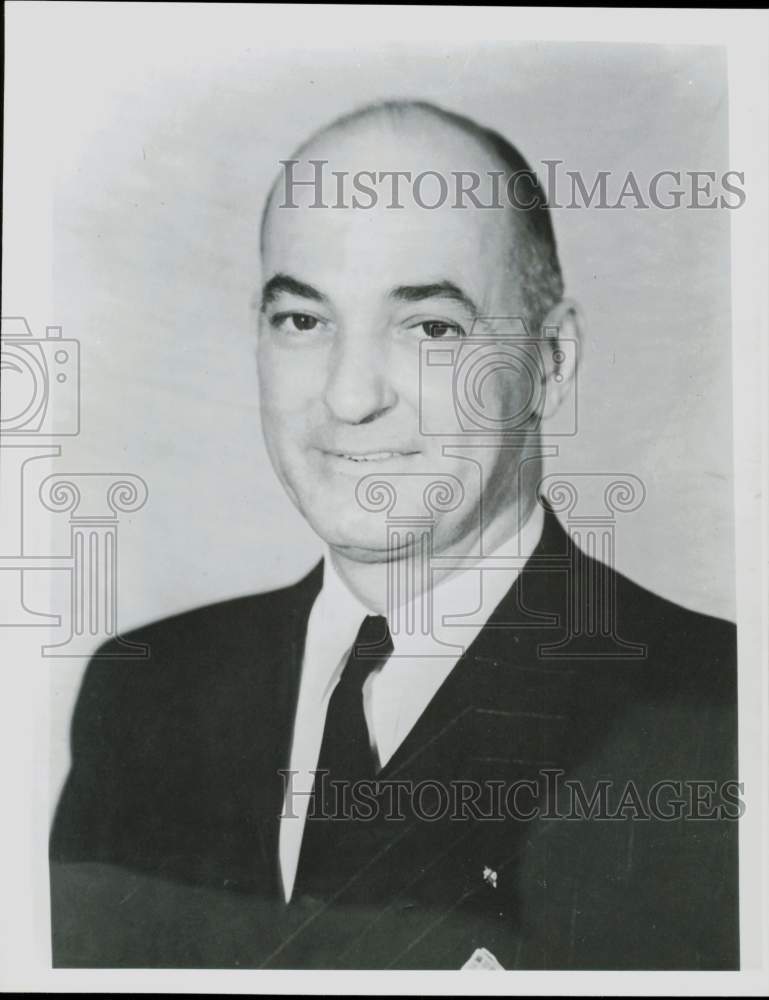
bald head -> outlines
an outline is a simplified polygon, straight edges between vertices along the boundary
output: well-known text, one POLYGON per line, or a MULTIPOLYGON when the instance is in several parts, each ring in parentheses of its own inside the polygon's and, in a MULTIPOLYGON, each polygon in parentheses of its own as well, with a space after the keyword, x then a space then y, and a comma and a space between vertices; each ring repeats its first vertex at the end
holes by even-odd
MULTIPOLYGON (((537 334, 545 314, 563 297, 563 282, 546 198, 534 173, 516 148, 499 134, 463 116, 422 101, 390 101, 369 104, 337 119, 308 138, 286 162, 272 187, 262 216, 261 241, 263 254, 269 234, 285 220, 286 211, 308 209, 318 218, 323 207, 339 214, 350 208, 360 215, 408 209, 410 199, 424 213, 450 212, 462 219, 471 214, 484 216, 483 225, 474 229, 488 234, 496 226, 504 235, 503 253, 518 287, 518 300, 531 334, 537 334)), ((482 253, 494 240, 482 239, 478 250, 482 253)), ((467 226, 466 239, 473 239, 473 226, 467 226)))
POLYGON ((561 301, 561 280, 550 222, 539 185, 519 154, 502 138, 470 121, 427 104, 403 102, 370 106, 338 120, 308 140, 288 162, 271 194, 263 223, 263 280, 258 349, 262 425, 271 461, 289 495, 317 533, 342 557, 358 563, 382 563, 394 558, 381 515, 361 501, 357 486, 370 474, 393 476, 399 511, 423 512, 428 483, 449 482, 458 504, 435 518, 433 552, 466 551, 483 535, 490 548, 516 531, 535 503, 540 421, 551 405, 551 386, 562 386, 565 352, 558 352, 551 331, 561 328, 568 304, 561 301), (534 338, 547 326, 547 339, 534 344, 522 335, 522 323, 534 338), (493 186, 509 200, 488 198, 493 186))

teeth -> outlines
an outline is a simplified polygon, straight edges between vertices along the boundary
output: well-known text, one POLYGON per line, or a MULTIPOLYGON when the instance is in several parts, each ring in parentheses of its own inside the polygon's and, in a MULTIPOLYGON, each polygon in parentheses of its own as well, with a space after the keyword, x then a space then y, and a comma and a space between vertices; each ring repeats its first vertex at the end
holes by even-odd
POLYGON ((382 461, 394 457, 399 453, 389 452, 380 452, 376 453, 369 453, 364 455, 344 454, 341 455, 343 458, 357 462, 363 462, 382 461))

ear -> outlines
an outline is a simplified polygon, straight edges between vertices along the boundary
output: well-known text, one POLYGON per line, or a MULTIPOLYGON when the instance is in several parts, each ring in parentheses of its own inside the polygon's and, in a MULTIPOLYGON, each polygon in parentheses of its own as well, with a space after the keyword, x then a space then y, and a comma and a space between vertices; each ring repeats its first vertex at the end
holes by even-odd
POLYGON ((542 414, 542 419, 546 420, 556 412, 573 387, 580 358, 584 323, 582 311, 576 302, 570 299, 563 299, 549 311, 542 324, 542 355, 546 395, 545 405, 542 414))

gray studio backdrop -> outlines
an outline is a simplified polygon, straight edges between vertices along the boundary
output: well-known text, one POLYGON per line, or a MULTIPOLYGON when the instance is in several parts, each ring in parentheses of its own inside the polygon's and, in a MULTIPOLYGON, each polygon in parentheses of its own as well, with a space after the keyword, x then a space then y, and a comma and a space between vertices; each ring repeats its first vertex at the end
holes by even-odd
MULTIPOLYGON (((396 96, 423 97, 478 119, 511 138, 537 170, 549 158, 591 180, 600 169, 647 179, 661 170, 730 170, 725 62, 719 49, 695 47, 527 44, 456 48, 369 47, 355 51, 270 53, 253 38, 233 43, 232 61, 203 62, 184 73, 142 74, 113 84, 102 101, 58 103, 72 144, 57 170, 53 234, 55 315, 47 319, 81 342, 81 433, 66 446, 66 468, 141 475, 150 490, 145 508, 120 520, 119 615, 122 629, 183 609, 287 582, 304 573, 315 561, 321 546, 286 500, 272 473, 261 439, 255 367, 255 340, 249 302, 259 283, 258 216, 280 159, 317 126, 367 100, 396 96)), ((734 617, 728 210, 627 209, 561 209, 553 215, 568 292, 583 305, 589 328, 578 382, 580 434, 564 441, 551 471, 630 472, 642 479, 648 495, 640 510, 618 521, 616 565, 631 578, 689 608, 734 617)), ((85 661, 60 661, 53 671, 53 797, 67 766, 66 738, 71 708, 85 661)), ((56 544, 67 547, 64 529, 56 544)))

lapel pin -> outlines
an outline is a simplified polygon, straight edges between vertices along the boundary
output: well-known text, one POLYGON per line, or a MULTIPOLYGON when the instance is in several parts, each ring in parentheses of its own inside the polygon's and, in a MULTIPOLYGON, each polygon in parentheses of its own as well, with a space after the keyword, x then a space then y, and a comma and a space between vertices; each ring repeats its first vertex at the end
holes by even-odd
POLYGON ((500 964, 493 954, 485 948, 477 948, 463 966, 461 971, 467 970, 474 971, 489 971, 500 970, 504 971, 504 967, 500 964))
POLYGON ((490 886, 495 889, 497 888, 498 876, 496 871, 487 866, 485 866, 483 870, 483 880, 490 886))

